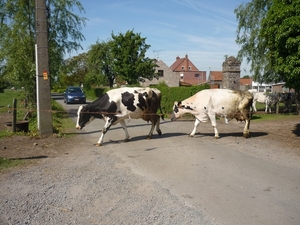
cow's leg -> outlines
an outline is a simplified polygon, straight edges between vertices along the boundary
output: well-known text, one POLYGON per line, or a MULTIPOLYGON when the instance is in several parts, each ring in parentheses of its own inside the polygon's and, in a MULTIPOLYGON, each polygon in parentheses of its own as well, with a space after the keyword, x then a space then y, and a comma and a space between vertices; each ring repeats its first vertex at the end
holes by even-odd
POLYGON ((245 126, 243 132, 243 137, 248 138, 249 136, 249 131, 250 123, 250 119, 246 119, 245 122, 245 126))
POLYGON ((243 132, 243 136, 244 138, 248 138, 249 136, 250 122, 251 116, 249 112, 247 110, 246 112, 244 111, 242 112, 241 112, 243 116, 245 119, 245 124, 243 132))
POLYGON ((149 121, 150 119, 151 125, 151 126, 148 136, 147 134, 147 139, 151 139, 153 134, 154 129, 157 124, 156 125, 157 121, 157 118, 151 115, 149 121))
POLYGON ((122 120, 121 122, 120 120, 120 123, 125 133, 125 137, 124 142, 128 142, 130 138, 127 128, 125 121, 126 120, 122 120))
POLYGON ((200 120, 196 119, 194 123, 194 127, 192 131, 189 135, 189 137, 193 137, 195 135, 197 127, 199 126, 200 122, 200 120))
POLYGON ((102 131, 101 135, 96 145, 98 146, 102 146, 101 145, 103 142, 103 140, 105 133, 102 131))
POLYGON ((151 124, 151 128, 149 133, 147 137, 147 139, 151 139, 153 135, 153 132, 156 125, 156 130, 159 135, 163 134, 162 133, 160 129, 160 117, 157 115, 151 115, 150 118, 151 124))
POLYGON ((270 101, 268 100, 267 99, 265 103, 266 105, 265 111, 267 114, 268 110, 269 109, 270 114, 271 112, 270 101))
POLYGON ((216 138, 216 139, 220 137, 217 129, 216 116, 211 114, 209 114, 209 117, 211 121, 211 123, 213 127, 215 135, 214 138, 216 138))
POLYGON ((157 115, 156 126, 156 130, 159 135, 163 134, 162 133, 160 129, 160 117, 161 116, 157 115))
POLYGON ((253 101, 252 108, 254 112, 257 112, 256 105, 256 101, 253 101))
POLYGON ((151 139, 153 134, 154 129, 156 124, 154 121, 151 121, 151 128, 149 134, 147 135, 147 139, 151 139))
POLYGON ((115 122, 117 118, 115 117, 103 117, 105 121, 105 124, 102 130, 101 136, 100 137, 96 145, 98 146, 102 146, 100 145, 103 144, 103 140, 106 133, 109 129, 110 127, 113 123, 114 122, 115 122))

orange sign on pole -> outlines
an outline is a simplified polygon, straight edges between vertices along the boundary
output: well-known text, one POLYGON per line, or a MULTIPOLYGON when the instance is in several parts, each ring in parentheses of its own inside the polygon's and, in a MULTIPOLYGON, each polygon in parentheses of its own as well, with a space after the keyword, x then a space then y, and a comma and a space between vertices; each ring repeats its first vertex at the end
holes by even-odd
POLYGON ((46 70, 45 72, 44 70, 43 75, 44 80, 48 80, 48 74, 46 70))

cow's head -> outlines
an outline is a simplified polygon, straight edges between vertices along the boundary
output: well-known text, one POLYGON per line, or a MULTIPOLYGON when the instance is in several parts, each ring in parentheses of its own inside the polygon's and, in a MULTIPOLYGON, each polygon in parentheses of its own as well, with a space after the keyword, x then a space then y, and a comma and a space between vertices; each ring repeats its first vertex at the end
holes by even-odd
POLYGON ((83 105, 79 106, 77 113, 77 118, 76 129, 80 129, 80 130, 86 125, 91 122, 94 118, 94 115, 93 117, 91 113, 89 113, 89 111, 88 106, 81 106, 83 105))
POLYGON ((184 102, 188 105, 183 104, 180 100, 180 102, 175 102, 173 108, 172 116, 171 120, 173 121, 180 117, 181 116, 186 113, 191 113, 192 115, 195 107, 191 108, 192 104, 190 104, 186 102, 184 102))
POLYGON ((174 102, 174 104, 172 114, 171 120, 173 121, 180 117, 182 114, 181 112, 184 107, 181 102, 174 102))

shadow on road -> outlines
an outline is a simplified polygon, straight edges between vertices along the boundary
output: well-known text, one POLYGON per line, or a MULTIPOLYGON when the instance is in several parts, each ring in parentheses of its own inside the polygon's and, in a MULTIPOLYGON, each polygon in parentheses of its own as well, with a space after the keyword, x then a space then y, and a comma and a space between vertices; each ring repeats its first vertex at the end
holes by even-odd
POLYGON ((297 136, 299 137, 300 135, 300 123, 299 123, 297 124, 296 124, 292 132, 297 136))

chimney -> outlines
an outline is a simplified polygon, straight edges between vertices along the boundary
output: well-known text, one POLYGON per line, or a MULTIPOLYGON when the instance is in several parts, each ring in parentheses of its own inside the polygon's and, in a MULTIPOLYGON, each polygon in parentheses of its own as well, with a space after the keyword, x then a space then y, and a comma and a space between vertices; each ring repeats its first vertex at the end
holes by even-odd
POLYGON ((186 53, 185 60, 185 70, 188 71, 189 69, 189 61, 188 56, 186 53))
POLYGON ((177 55, 176 60, 179 60, 181 58, 178 56, 177 55))

